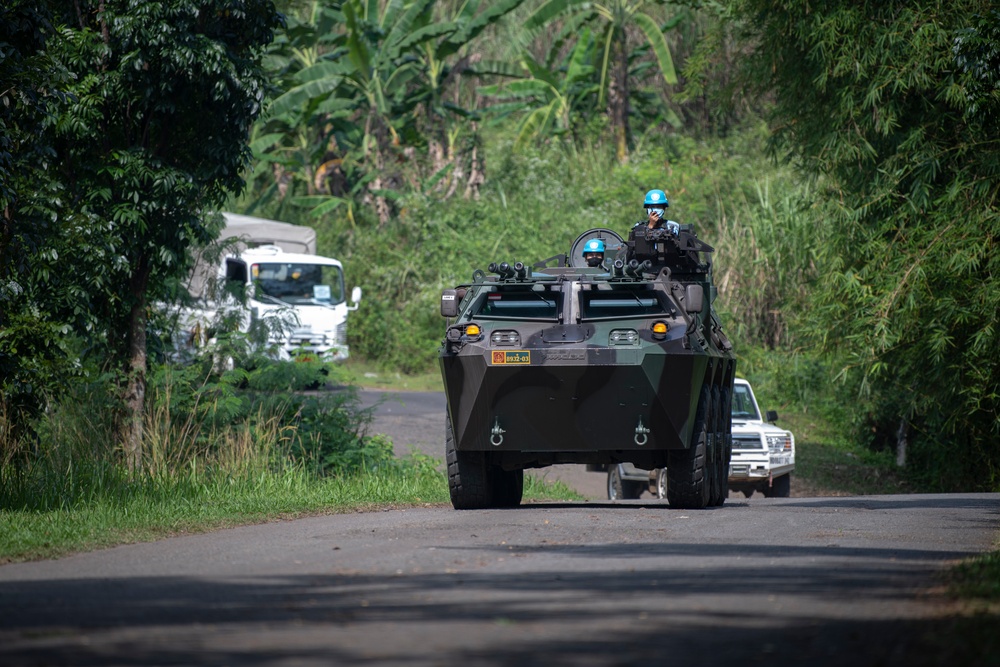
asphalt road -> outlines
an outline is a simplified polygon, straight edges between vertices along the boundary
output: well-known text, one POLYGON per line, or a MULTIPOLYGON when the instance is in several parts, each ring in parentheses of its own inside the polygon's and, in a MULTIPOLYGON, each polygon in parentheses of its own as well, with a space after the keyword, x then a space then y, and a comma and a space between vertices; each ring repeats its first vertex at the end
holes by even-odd
POLYGON ((990 548, 1000 524, 1000 494, 753 500, 704 511, 671 510, 659 502, 541 504, 509 510, 465 511, 436 507, 324 516, 132 545, 51 561, 0 566, 0 665, 249 665, 254 666, 399 665, 415 666, 780 665, 882 667, 948 664, 925 643, 950 607, 933 590, 936 574, 950 562, 990 548))

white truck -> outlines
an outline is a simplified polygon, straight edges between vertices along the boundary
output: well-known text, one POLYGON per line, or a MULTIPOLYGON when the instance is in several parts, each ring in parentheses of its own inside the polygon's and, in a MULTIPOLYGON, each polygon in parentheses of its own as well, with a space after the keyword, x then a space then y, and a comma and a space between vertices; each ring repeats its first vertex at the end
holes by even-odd
POLYGON ((765 420, 748 381, 737 378, 734 384, 731 413, 732 427, 732 454, 729 478, 730 489, 741 492, 748 498, 757 490, 767 497, 789 497, 791 488, 791 475, 795 465, 795 440, 792 432, 775 426, 778 416, 775 411, 767 411, 765 420))
MULTIPOLYGON (((748 499, 756 490, 767 497, 789 497, 791 488, 791 476, 795 463, 795 439, 792 433, 773 424, 778 418, 776 411, 768 411, 765 419, 761 417, 761 411, 748 381, 737 377, 734 383, 731 411, 732 437, 732 453, 728 482, 731 491, 742 492, 748 499)), ((608 499, 638 499, 645 490, 658 498, 666 498, 666 469, 648 471, 624 462, 608 469, 607 489, 608 499)))
POLYGON ((209 329, 211 320, 223 309, 231 309, 233 305, 209 289, 210 277, 214 276, 229 285, 237 284, 248 293, 248 310, 242 319, 246 326, 255 319, 273 318, 285 324, 272 330, 270 343, 280 358, 290 359, 302 353, 326 361, 342 361, 348 359, 347 328, 348 312, 357 310, 362 288, 353 287, 350 306, 347 301, 343 267, 339 260, 316 255, 316 233, 312 228, 231 213, 223 213, 226 224, 219 241, 229 240, 227 248, 236 252, 225 253, 218 263, 209 264, 203 259, 197 264, 188 285, 189 292, 201 303, 201 307, 187 310, 180 319, 188 342, 199 339, 198 332, 209 329))

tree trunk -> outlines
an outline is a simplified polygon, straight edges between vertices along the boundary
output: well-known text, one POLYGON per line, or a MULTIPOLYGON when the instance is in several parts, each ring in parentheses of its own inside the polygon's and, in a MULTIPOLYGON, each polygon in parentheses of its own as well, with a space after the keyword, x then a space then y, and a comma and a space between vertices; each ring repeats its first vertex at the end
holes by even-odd
POLYGON ((386 198, 378 192, 384 190, 386 185, 383 179, 385 167, 384 153, 387 144, 386 129, 373 109, 369 114, 366 126, 366 133, 370 138, 368 146, 376 174, 369 186, 369 191, 371 195, 379 222, 380 228, 390 220, 390 209, 386 198))
POLYGON ((484 167, 482 158, 480 158, 478 148, 478 141, 473 145, 470 163, 470 173, 464 194, 465 199, 479 199, 480 189, 481 185, 485 182, 484 167))
POLYGON ((146 367, 147 361, 146 338, 146 328, 147 320, 145 296, 149 273, 148 263, 141 259, 132 280, 130 293, 132 304, 129 316, 127 346, 127 375, 126 386, 123 398, 125 413, 121 427, 121 435, 126 457, 126 462, 130 472, 137 472, 142 469, 144 426, 144 405, 146 386, 146 367))
POLYGON ((906 462, 909 428, 909 424, 907 418, 901 418, 897 432, 897 454, 896 461, 897 467, 905 467, 906 462))
POLYGON ((608 110, 609 118, 615 139, 617 160, 621 163, 627 161, 629 150, 630 131, 628 117, 628 56, 625 31, 616 32, 613 36, 614 41, 611 48, 609 70, 608 110))

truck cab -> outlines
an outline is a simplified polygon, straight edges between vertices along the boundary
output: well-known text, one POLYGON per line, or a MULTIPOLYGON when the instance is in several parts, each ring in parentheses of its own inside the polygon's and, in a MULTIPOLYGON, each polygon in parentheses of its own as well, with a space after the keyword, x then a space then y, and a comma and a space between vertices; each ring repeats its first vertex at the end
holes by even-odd
POLYGON ((299 354, 306 354, 327 361, 345 361, 348 357, 346 331, 348 312, 357 309, 361 288, 355 287, 352 296, 353 305, 348 305, 345 291, 343 267, 338 260, 320 256, 286 252, 276 245, 249 248, 236 257, 227 258, 226 279, 243 283, 249 290, 249 302, 252 317, 287 316, 288 326, 272 333, 271 340, 282 358, 289 359, 299 354))
MULTIPOLYGON (((361 296, 361 287, 353 287, 348 303, 342 262, 316 254, 316 231, 308 227, 230 213, 222 213, 226 224, 220 235, 224 255, 217 259, 204 252, 197 257, 187 288, 196 305, 185 309, 179 314, 180 346, 192 348, 214 341, 214 321, 229 318, 239 322, 241 331, 248 331, 255 320, 267 321, 270 353, 282 359, 307 358, 337 362, 348 359, 347 324, 349 312, 357 309, 361 296), (232 293, 246 294, 245 300, 232 298, 232 293), (216 285, 226 285, 226 290, 215 289, 216 285)), ((189 351, 183 350, 178 359, 191 355, 189 351)))

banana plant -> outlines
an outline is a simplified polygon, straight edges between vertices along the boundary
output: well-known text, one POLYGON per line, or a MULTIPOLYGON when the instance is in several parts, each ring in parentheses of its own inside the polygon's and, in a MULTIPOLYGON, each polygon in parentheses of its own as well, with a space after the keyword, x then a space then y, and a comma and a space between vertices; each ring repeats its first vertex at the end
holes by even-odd
MULTIPOLYGON (((469 0, 451 14, 442 17, 435 0, 390 0, 383 4, 375 0, 316 0, 308 18, 288 31, 273 60, 283 92, 269 105, 270 120, 257 134, 260 158, 298 174, 298 196, 294 200, 319 215, 339 206, 336 200, 324 201, 319 189, 324 173, 350 174, 352 193, 361 179, 368 185, 360 196, 373 204, 381 224, 391 216, 390 200, 405 184, 420 180, 419 166, 403 154, 410 148, 423 149, 439 140, 450 147, 473 113, 446 99, 445 92, 464 67, 462 50, 486 28, 524 0, 503 0, 491 3, 469 0)), ((345 200, 346 191, 328 195, 345 200)), ((263 191, 273 196, 278 183, 263 191)))
POLYGON ((677 26, 684 16, 680 13, 661 27, 651 15, 643 9, 648 5, 663 5, 665 0, 607 0, 600 2, 581 0, 547 0, 526 20, 525 27, 534 30, 540 29, 557 18, 601 24, 601 37, 602 55, 600 62, 599 104, 603 106, 606 100, 610 123, 615 135, 616 153, 620 162, 627 159, 631 137, 628 119, 630 94, 629 59, 631 52, 629 41, 629 28, 635 28, 641 33, 655 57, 660 74, 666 84, 676 84, 678 80, 664 34, 677 26))
POLYGON ((584 29, 566 60, 552 70, 537 62, 527 53, 522 58, 523 71, 531 77, 480 88, 481 94, 502 100, 494 109, 500 113, 514 110, 529 109, 519 124, 515 148, 519 149, 541 137, 551 134, 561 135, 571 131, 575 117, 580 107, 597 90, 593 80, 594 68, 591 64, 595 49, 595 43, 589 29, 584 29))

